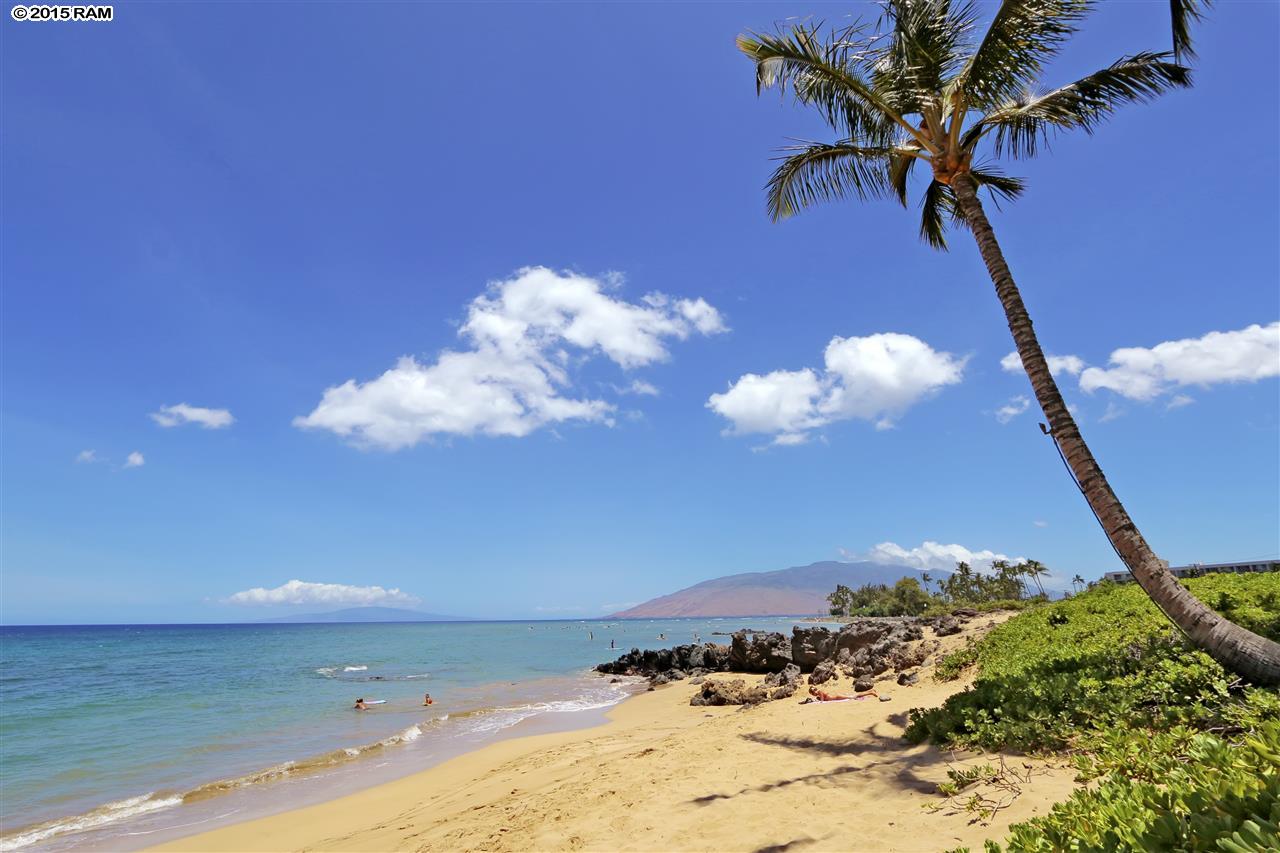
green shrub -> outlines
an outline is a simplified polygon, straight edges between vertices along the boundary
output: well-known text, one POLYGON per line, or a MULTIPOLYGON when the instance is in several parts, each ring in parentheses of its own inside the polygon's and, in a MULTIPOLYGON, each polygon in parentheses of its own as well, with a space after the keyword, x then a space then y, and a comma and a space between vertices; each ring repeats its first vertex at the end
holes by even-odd
MULTIPOLYGON (((1280 849, 1280 693, 1245 685, 1206 655, 1189 647, 1136 585, 1102 584, 1080 595, 1023 613, 939 662, 935 676, 946 680, 976 666, 978 675, 972 687, 949 698, 939 709, 911 710, 908 737, 917 742, 927 739, 952 747, 1072 752, 1083 780, 1098 780, 1044 816, 1011 828, 1009 850, 1249 850, 1280 849)), ((1247 628, 1280 641, 1280 573, 1244 575, 1210 575, 1187 582, 1196 596, 1247 628)))
MULTIPOLYGON (((1010 853, 1137 850, 1226 851, 1232 853, 1280 850, 1280 722, 1268 721, 1260 725, 1258 732, 1235 744, 1205 733, 1194 735, 1178 757, 1163 754, 1148 741, 1146 750, 1138 750, 1141 775, 1149 778, 1136 780, 1131 773, 1115 770, 1095 788, 1080 791, 1045 815, 1013 826, 1005 847, 1010 853)), ((1002 847, 989 841, 986 850, 997 853, 1002 847)))

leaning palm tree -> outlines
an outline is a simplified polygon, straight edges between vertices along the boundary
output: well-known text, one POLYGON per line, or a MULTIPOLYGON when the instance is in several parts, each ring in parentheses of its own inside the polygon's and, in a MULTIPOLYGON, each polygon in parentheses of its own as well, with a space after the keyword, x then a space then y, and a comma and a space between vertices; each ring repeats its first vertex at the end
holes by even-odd
POLYGON ((1033 560, 1026 560, 1022 567, 1023 572, 1034 581, 1041 597, 1045 597, 1045 591, 1041 580, 1041 576, 1049 574, 1048 569, 1040 562, 1033 560))
POLYGON ((1031 94, 1043 68, 1075 31, 1092 4, 1087 0, 1003 0, 985 32, 978 35, 975 5, 947 0, 886 0, 879 34, 857 25, 821 36, 821 26, 799 25, 776 33, 740 35, 737 46, 756 63, 757 90, 776 86, 817 111, 839 137, 837 141, 804 143, 789 147, 767 186, 767 208, 776 221, 817 203, 853 197, 864 201, 888 196, 906 205, 912 178, 924 171, 921 235, 932 246, 945 249, 948 223, 970 230, 994 284, 1017 349, 1058 450, 1120 558, 1154 602, 1191 641, 1227 667, 1258 684, 1280 684, 1280 645, 1221 618, 1182 587, 1152 550, 1113 491, 1084 440, 1052 376, 1028 314, 978 194, 984 189, 996 199, 1014 200, 1023 190, 1023 181, 1005 175, 979 157, 981 152, 1018 159, 1034 156, 1055 133, 1076 130, 1092 133, 1119 107, 1190 85, 1190 73, 1169 54, 1141 52, 1044 94, 1031 94))

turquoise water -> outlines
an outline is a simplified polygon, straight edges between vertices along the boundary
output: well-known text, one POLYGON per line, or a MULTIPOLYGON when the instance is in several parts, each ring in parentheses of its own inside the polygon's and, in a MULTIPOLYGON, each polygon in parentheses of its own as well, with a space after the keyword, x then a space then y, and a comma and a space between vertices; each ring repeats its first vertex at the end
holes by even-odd
POLYGON ((788 630, 794 619, 761 619, 594 622, 28 627, 0 627, 0 849, 136 848, 172 835, 332 796, 415 770, 484 743, 535 717, 561 727, 598 722, 600 712, 638 688, 588 673, 591 666, 629 649, 671 646, 743 627, 788 630), (351 710, 356 697, 386 700, 366 713, 351 710), (426 690, 437 700, 428 708, 421 704, 426 690))

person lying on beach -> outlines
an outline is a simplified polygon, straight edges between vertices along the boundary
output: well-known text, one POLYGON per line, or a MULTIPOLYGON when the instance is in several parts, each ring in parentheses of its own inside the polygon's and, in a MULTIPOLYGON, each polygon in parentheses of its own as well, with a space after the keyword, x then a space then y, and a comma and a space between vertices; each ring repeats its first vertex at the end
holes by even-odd
POLYGON ((823 691, 814 686, 810 686, 808 691, 811 696, 822 702, 848 700, 854 698, 841 694, 834 694, 823 691))

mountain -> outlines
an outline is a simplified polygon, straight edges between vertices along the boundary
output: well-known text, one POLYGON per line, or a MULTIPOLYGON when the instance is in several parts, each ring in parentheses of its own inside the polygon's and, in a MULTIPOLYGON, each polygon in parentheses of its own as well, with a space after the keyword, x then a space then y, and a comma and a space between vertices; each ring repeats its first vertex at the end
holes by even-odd
POLYGON ((648 601, 607 618, 644 618, 749 616, 827 614, 829 605, 825 598, 840 584, 854 588, 867 584, 891 584, 905 576, 918 577, 920 573, 908 567, 864 562, 823 561, 808 565, 769 572, 745 573, 716 578, 648 601))
POLYGON ((325 613, 313 614, 300 614, 274 618, 259 621, 270 623, 353 623, 376 622, 440 622, 473 621, 466 617, 460 617, 427 613, 406 609, 368 606, 344 609, 325 613))

